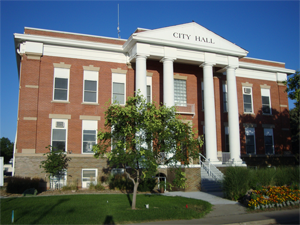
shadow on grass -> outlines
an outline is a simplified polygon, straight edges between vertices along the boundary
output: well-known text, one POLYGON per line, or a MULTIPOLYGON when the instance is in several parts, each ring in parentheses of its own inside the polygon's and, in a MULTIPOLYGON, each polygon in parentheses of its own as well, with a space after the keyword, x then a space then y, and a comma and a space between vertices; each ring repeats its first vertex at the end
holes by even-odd
POLYGON ((103 224, 108 225, 114 225, 115 224, 113 220, 113 216, 107 215, 104 222, 103 223, 103 224))
MULTIPOLYGON (((47 214, 59 205, 70 200, 71 199, 60 199, 58 202, 50 207, 45 207, 45 210, 42 210, 46 212, 44 213, 39 216, 40 217, 31 222, 31 224, 39 224, 41 219, 47 216, 47 214)), ((16 221, 18 220, 28 213, 30 213, 25 211, 16 221)))

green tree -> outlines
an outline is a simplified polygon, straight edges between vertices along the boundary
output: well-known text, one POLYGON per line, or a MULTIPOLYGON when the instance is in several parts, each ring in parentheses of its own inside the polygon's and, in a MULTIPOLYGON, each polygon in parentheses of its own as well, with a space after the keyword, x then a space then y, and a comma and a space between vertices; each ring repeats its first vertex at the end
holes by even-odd
POLYGON ((294 108, 290 110, 289 115, 290 113, 290 121, 292 145, 293 152, 297 157, 298 161, 299 160, 299 156, 300 128, 300 103, 299 105, 300 97, 300 73, 298 70, 294 75, 290 76, 286 82, 285 83, 287 86, 286 92, 288 93, 288 97, 296 102, 294 103, 295 107, 294 108))
POLYGON ((199 149, 202 145, 202 140, 195 137, 195 134, 190 126, 176 118, 175 113, 175 107, 169 108, 163 105, 158 107, 153 103, 147 103, 142 96, 138 95, 135 97, 130 97, 127 101, 125 106, 121 106, 117 104, 111 104, 105 113, 105 129, 99 131, 98 136, 99 143, 93 147, 95 158, 107 156, 109 160, 109 167, 119 167, 124 168, 126 176, 133 182, 133 190, 132 209, 135 209, 136 201, 137 188, 142 179, 150 178, 156 174, 159 163, 171 166, 176 170, 175 174, 177 175, 173 183, 179 186, 183 187, 186 181, 184 173, 178 172, 181 164, 188 165, 190 156, 194 158, 199 156, 199 149), (163 160, 162 155, 168 156, 163 160))
POLYGON ((68 168, 68 163, 71 159, 67 157, 66 153, 60 150, 56 151, 51 151, 52 147, 50 146, 48 146, 49 152, 45 153, 44 156, 46 156, 46 160, 42 161, 41 162, 40 168, 43 168, 46 173, 49 174, 49 179, 52 175, 52 177, 56 176, 59 177, 63 172, 65 170, 68 168))
POLYGON ((8 138, 4 137, 3 136, 0 140, 1 144, 1 147, 0 156, 3 156, 4 158, 4 162, 5 164, 9 163, 10 159, 13 157, 13 153, 14 143, 9 140, 8 138))

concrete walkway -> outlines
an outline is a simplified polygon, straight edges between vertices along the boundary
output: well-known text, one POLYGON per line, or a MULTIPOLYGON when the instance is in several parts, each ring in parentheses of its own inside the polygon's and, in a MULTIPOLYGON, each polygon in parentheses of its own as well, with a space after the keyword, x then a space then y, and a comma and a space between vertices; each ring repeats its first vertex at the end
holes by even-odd
POLYGON ((213 204, 212 211, 204 217, 200 219, 186 220, 181 220, 163 221, 144 223, 139 223, 140 225, 161 224, 236 224, 234 225, 241 224, 245 225, 260 224, 299 224, 299 218, 300 216, 299 209, 286 210, 270 211, 271 212, 249 213, 247 212, 246 207, 242 206, 240 203, 222 198, 224 193, 218 192, 209 193, 199 192, 167 192, 162 195, 169 196, 178 196, 203 200, 213 204))

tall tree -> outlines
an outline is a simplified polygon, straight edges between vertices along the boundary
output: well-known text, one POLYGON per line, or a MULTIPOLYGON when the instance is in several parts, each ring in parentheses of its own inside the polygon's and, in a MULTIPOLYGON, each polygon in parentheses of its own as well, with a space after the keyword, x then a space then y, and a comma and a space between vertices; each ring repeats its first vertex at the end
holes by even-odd
POLYGON ((1 143, 0 156, 3 156, 4 158, 4 162, 5 164, 9 163, 10 159, 13 157, 13 153, 14 143, 9 140, 8 138, 4 137, 3 136, 0 140, 1 143))
MULTIPOLYGON (((124 168, 125 173, 129 179, 133 182, 133 190, 132 209, 136 208, 136 196, 138 186, 142 179, 149 178, 156 174, 159 163, 171 166, 179 170, 180 164, 188 165, 190 156, 194 158, 199 156, 199 149, 202 145, 202 140, 196 138, 195 134, 190 126, 176 118, 175 113, 175 107, 169 108, 163 105, 158 107, 153 103, 147 103, 142 96, 138 95, 135 97, 130 97, 127 101, 125 106, 121 106, 117 104, 111 104, 105 113, 105 129, 98 132, 98 144, 94 146, 95 158, 102 157, 106 155, 109 160, 109 166, 124 168), (167 157, 162 159, 162 155, 167 157)), ((185 180, 184 174, 180 171, 174 172, 177 176, 173 182, 178 186, 184 186, 185 180)))
POLYGON ((300 77, 300 73, 298 70, 294 75, 290 76, 285 84, 287 85, 286 93, 287 92, 288 93, 288 97, 296 102, 294 103, 295 107, 294 108, 290 110, 290 123, 292 138, 292 146, 293 152, 297 157, 298 162, 299 160, 299 156, 300 128, 300 77))

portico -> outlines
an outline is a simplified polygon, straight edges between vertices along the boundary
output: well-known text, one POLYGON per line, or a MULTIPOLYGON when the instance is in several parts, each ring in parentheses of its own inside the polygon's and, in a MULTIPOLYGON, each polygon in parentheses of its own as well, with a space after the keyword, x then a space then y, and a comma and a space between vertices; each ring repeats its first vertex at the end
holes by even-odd
POLYGON ((205 134, 206 158, 214 164, 221 164, 217 156, 217 151, 216 110, 215 103, 213 73, 213 68, 216 67, 220 68, 225 72, 228 86, 228 128, 230 131, 229 139, 230 153, 230 163, 236 164, 240 164, 242 161, 240 157, 239 121, 236 80, 235 71, 239 65, 239 57, 243 57, 247 55, 247 51, 235 45, 196 23, 191 23, 182 25, 154 30, 139 32, 132 35, 124 45, 129 54, 129 62, 136 62, 136 71, 135 75, 136 85, 135 90, 146 96, 147 89, 146 76, 147 72, 146 63, 147 59, 160 61, 163 65, 163 103, 167 106, 174 106, 174 63, 184 63, 188 65, 197 65, 203 70, 204 96, 204 114, 205 134), (183 32, 176 32, 177 28, 183 32))

